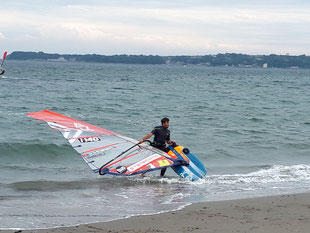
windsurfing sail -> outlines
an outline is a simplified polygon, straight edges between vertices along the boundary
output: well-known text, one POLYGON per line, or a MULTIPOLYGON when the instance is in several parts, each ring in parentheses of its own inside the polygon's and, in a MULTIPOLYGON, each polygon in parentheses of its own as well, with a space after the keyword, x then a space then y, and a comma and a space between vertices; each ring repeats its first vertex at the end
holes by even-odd
POLYGON ((180 161, 171 157, 167 153, 150 146, 146 143, 138 144, 138 141, 107 130, 69 117, 48 110, 44 110, 39 112, 28 113, 27 115, 36 119, 47 122, 50 127, 61 132, 64 137, 68 140, 71 145, 81 156, 86 163, 95 173, 104 174, 119 175, 128 176, 160 169, 173 166, 180 165, 180 161))
POLYGON ((7 52, 5 52, 3 56, 2 61, 0 66, 0 70, 3 66, 4 62, 7 55, 7 52))
POLYGON ((6 72, 4 71, 6 70, 2 69, 4 63, 5 57, 6 59, 7 52, 5 52, 3 56, 2 61, 0 67, 0 75, 2 75, 6 72))

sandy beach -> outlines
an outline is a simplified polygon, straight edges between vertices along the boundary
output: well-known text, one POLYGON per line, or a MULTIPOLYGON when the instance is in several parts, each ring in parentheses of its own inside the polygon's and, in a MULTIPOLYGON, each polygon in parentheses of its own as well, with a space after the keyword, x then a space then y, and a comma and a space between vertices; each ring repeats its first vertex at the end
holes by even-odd
POLYGON ((127 233, 162 232, 176 233, 183 232, 200 232, 209 233, 225 232, 254 233, 258 232, 277 233, 306 233, 310 232, 310 192, 303 194, 296 194, 246 199, 238 200, 198 203, 189 206, 181 210, 156 215, 140 216, 133 217, 126 219, 107 222, 68 227, 50 229, 34 230, 2 230, 1 233, 21 232, 28 233, 32 232, 53 233, 68 233, 72 232, 83 233, 89 232, 90 233, 103 232, 112 233, 116 232, 127 233))

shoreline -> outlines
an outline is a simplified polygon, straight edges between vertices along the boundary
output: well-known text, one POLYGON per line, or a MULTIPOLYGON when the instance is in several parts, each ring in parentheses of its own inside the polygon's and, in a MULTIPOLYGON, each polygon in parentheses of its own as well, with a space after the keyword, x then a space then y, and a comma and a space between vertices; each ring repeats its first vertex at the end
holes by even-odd
POLYGON ((107 222, 93 223, 70 227, 63 227, 47 229, 23 230, 0 230, 1 233, 11 233, 15 232, 32 233, 67 233, 74 232, 81 233, 90 232, 95 233, 99 232, 108 233, 116 232, 123 233, 133 233, 142 232, 140 233, 159 232, 175 233, 184 232, 210 233, 223 232, 236 232, 253 233, 257 232, 290 233, 305 233, 309 232, 310 226, 310 193, 303 193, 299 194, 293 194, 274 196, 222 201, 195 203, 180 210, 162 213, 163 214, 133 216, 129 218, 107 222))

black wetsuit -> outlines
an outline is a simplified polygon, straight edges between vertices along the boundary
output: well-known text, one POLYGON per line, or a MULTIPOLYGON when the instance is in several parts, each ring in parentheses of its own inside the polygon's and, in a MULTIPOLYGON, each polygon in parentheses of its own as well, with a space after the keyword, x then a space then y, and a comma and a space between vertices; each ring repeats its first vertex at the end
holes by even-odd
POLYGON ((166 146, 166 142, 170 140, 170 131, 169 129, 162 126, 156 126, 151 132, 154 136, 154 140, 152 144, 152 146, 153 146, 163 151, 168 152, 169 150, 166 146))
MULTIPOLYGON (((154 136, 154 140, 152 144, 152 146, 153 146, 165 152, 168 152, 169 150, 170 149, 166 147, 166 142, 170 140, 170 131, 169 129, 162 126, 156 126, 151 132, 154 136)), ((164 176, 165 173, 167 168, 162 168, 161 171, 160 175, 163 176, 164 176)))

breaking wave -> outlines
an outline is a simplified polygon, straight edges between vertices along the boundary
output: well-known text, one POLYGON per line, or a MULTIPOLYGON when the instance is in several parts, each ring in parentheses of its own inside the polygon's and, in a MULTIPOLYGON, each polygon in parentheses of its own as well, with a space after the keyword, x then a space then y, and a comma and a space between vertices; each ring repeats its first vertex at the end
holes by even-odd
POLYGON ((258 183, 262 184, 267 183, 291 182, 310 181, 310 165, 301 164, 299 165, 292 165, 288 166, 282 165, 274 165, 264 169, 246 174, 237 174, 217 175, 207 176, 203 181, 203 183, 210 184, 235 184, 258 183))

